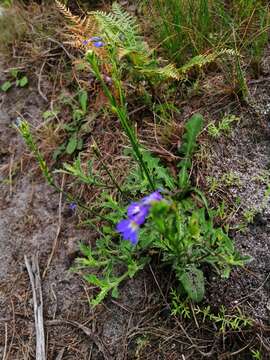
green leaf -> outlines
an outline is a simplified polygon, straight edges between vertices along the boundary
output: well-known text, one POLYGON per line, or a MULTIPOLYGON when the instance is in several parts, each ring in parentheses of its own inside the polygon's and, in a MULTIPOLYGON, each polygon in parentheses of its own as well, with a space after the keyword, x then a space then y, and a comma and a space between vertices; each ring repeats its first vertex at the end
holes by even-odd
POLYGON ((188 171, 191 167, 192 163, 192 156, 196 148, 196 141, 197 137, 201 130, 203 125, 203 119, 202 115, 198 114, 194 114, 188 121, 185 126, 185 133, 182 139, 182 144, 179 150, 180 154, 184 156, 184 158, 178 165, 181 169, 179 175, 179 184, 180 188, 185 189, 188 185, 188 180, 189 176, 188 171))
POLYGON ((87 112, 88 98, 88 94, 86 90, 82 90, 81 92, 80 90, 79 97, 79 102, 82 110, 84 114, 87 112))
POLYGON ((58 112, 59 111, 54 111, 48 110, 42 113, 42 115, 43 119, 46 120, 50 118, 53 118, 57 116, 58 112))
POLYGON ((76 150, 77 146, 77 138, 78 137, 74 136, 70 138, 68 144, 66 148, 66 153, 70 155, 76 150))
POLYGON ((13 68, 9 70, 10 75, 14 78, 16 79, 17 78, 20 71, 20 70, 16 68, 13 68))
POLYGON ((79 109, 75 109, 73 112, 72 117, 75 122, 79 122, 83 117, 85 115, 83 111, 79 109))
POLYGON ((180 281, 191 300, 195 302, 201 302, 203 298, 205 293, 204 278, 203 272, 195 267, 192 267, 181 274, 179 278, 180 281))
POLYGON ((1 90, 5 92, 6 92, 11 88, 13 84, 9 81, 5 81, 1 86, 1 90))
POLYGON ((188 121, 185 126, 185 133, 183 136, 183 142, 179 150, 181 154, 186 156, 190 158, 194 151, 195 150, 196 142, 197 137, 200 132, 202 128, 204 119, 203 119, 202 115, 198 114, 194 114, 188 121))
POLYGON ((64 152, 66 148, 66 145, 64 144, 62 144, 56 148, 53 153, 53 157, 52 155, 53 160, 57 160, 59 156, 61 156, 64 152))
POLYGON ((112 297, 114 298, 118 298, 119 296, 119 292, 118 287, 114 287, 111 293, 112 297))
POLYGON ((77 146, 77 150, 82 150, 83 146, 83 141, 80 137, 80 139, 78 139, 77 146))
POLYGON ((106 287, 104 281, 99 279, 96 275, 90 274, 86 274, 88 275, 84 275, 84 279, 91 284, 92 284, 100 288, 101 289, 106 287))
POLYGON ((83 255, 87 257, 91 257, 92 255, 92 251, 91 247, 83 243, 79 243, 79 248, 83 255))
POLYGON ((19 80, 19 86, 21 87, 25 87, 28 83, 28 78, 25 76, 24 76, 20 79, 19 80))
POLYGON ((94 307, 101 303, 105 298, 108 294, 110 290, 111 289, 106 287, 102 289, 95 298, 90 301, 91 305, 94 307))

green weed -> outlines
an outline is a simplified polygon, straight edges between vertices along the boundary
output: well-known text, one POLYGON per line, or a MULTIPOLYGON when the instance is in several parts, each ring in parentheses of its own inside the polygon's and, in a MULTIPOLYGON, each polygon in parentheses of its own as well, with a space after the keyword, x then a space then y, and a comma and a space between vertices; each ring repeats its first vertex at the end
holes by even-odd
POLYGON ((240 120, 240 118, 234 115, 225 115, 220 121, 217 125, 213 122, 210 122, 207 128, 209 135, 215 138, 218 138, 224 134, 224 135, 228 135, 232 130, 232 125, 240 120))
MULTIPOLYGON (((233 331, 239 331, 244 328, 250 327, 253 323, 252 319, 249 318, 244 315, 238 307, 237 309, 237 313, 230 314, 223 305, 216 314, 213 313, 210 306, 203 307, 203 308, 198 305, 195 305, 193 310, 195 315, 199 315, 202 323, 208 321, 213 324, 218 328, 221 333, 232 330, 233 331)), ((171 311, 172 315, 190 319, 192 318, 193 313, 188 302, 181 299, 178 293, 173 289, 171 293, 172 298, 171 303, 171 311)))
POLYGON ((262 355, 260 351, 261 350, 251 349, 251 355, 253 359, 258 360, 262 360, 263 358, 262 359, 262 355))
MULTIPOLYGON (((116 238, 114 227, 106 226, 102 230, 104 235, 96 244, 96 248, 82 247, 84 257, 78 260, 79 269, 90 268, 105 275, 101 278, 86 275, 85 279, 100 288, 97 296, 91 303, 95 305, 102 301, 109 292, 113 292, 113 297, 118 295, 118 286, 124 279, 134 276, 136 272, 142 269, 151 259, 149 255, 152 249, 162 254, 162 261, 171 265, 184 292, 195 302, 201 301, 204 296, 204 275, 200 265, 208 263, 225 278, 228 278, 232 265, 243 265, 247 258, 241 256, 235 251, 232 241, 222 229, 214 227, 214 220, 215 212, 209 210, 206 200, 198 189, 192 189, 188 183, 184 181, 184 187, 174 196, 164 189, 164 200, 159 201, 152 205, 148 221, 140 231, 138 244, 134 247, 128 242, 124 241, 116 242, 111 240, 116 238), (192 198, 185 195, 187 189, 193 192, 192 198), (119 266, 127 271, 118 273, 119 266)), ((108 195, 101 207, 111 211, 104 216, 110 223, 117 224, 122 219, 126 209, 108 195)), ((185 164, 187 160, 191 161, 191 143, 193 152, 197 133, 193 128, 194 118, 192 118, 186 127, 188 133, 184 138, 184 145, 181 152, 188 155, 184 158, 184 164, 181 169, 188 174, 188 170, 185 164)), ((155 171, 162 184, 177 190, 177 183, 167 172, 162 176, 164 170, 155 159, 151 159, 151 155, 147 154, 147 163, 151 175, 155 171)), ((150 189, 147 182, 145 188, 141 187, 141 191, 150 189)), ((137 176, 137 181, 144 174, 140 172, 137 176)), ((130 179, 128 179, 128 189, 130 189, 130 179)))
POLYGON ((5 81, 5 82, 0 85, 0 89, 4 92, 6 92, 12 88, 14 86, 23 88, 23 87, 27 86, 29 81, 27 76, 23 74, 20 70, 16 68, 13 68, 9 70, 9 74, 10 80, 5 81))
POLYGON ((237 49, 243 49, 253 56, 254 61, 259 61, 268 38, 267 30, 269 26, 269 6, 264 1, 258 0, 253 0, 233 1, 225 5, 224 1, 216 0, 212 1, 208 0, 154 0, 151 4, 152 12, 157 20, 158 32, 160 36, 161 44, 171 58, 179 64, 185 63, 189 57, 204 53, 210 49, 219 49, 222 47, 235 48, 235 38, 237 49))
MULTIPOLYGON (((60 129, 64 130, 66 134, 66 140, 56 148, 53 154, 53 159, 56 160, 60 157, 65 154, 71 155, 83 149, 83 139, 81 135, 81 130, 83 126, 87 114, 88 106, 88 94, 86 90, 80 89, 74 98, 71 97, 61 96, 59 100, 59 107, 68 106, 71 111, 71 121, 67 123, 60 125, 60 129)), ((53 111, 49 110, 43 113, 43 118, 46 120, 56 117, 59 111, 58 109, 53 111)))

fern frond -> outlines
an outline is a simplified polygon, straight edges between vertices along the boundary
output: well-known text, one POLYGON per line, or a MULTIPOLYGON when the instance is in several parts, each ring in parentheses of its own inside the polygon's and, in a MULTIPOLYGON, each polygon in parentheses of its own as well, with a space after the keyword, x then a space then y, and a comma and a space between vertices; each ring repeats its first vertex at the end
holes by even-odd
POLYGON ((149 76, 157 76, 163 79, 169 79, 169 78, 178 80, 179 79, 179 75, 178 71, 173 64, 169 64, 164 67, 159 67, 147 68, 145 67, 139 70, 142 73, 149 76))
POLYGON ((94 17, 89 15, 89 16, 80 17, 72 14, 70 10, 61 2, 59 0, 55 0, 56 5, 60 12, 70 21, 72 25, 67 26, 70 33, 70 34, 74 34, 76 36, 75 43, 73 39, 72 41, 75 45, 76 44, 75 48, 76 47, 81 47, 81 43, 79 46, 76 45, 84 40, 88 38, 94 34, 97 27, 94 17))
POLYGON ((139 29, 139 26, 135 17, 134 17, 126 11, 117 3, 113 3, 112 6, 112 11, 115 16, 115 17, 120 25, 122 24, 121 28, 124 35, 127 33, 133 33, 134 35, 138 33, 139 29))
POLYGON ((145 51, 146 49, 142 40, 142 38, 139 34, 139 26, 135 18, 127 12, 118 4, 114 3, 112 6, 112 12, 108 13, 101 11, 96 11, 92 13, 99 25, 102 30, 107 36, 109 40, 121 47, 121 46, 131 51, 132 50, 138 52, 145 51))
POLYGON ((207 54, 201 54, 194 57, 192 59, 179 69, 179 74, 182 78, 183 77, 192 69, 196 67, 201 68, 204 66, 213 62, 219 57, 223 55, 227 55, 234 56, 236 55, 236 51, 232 49, 222 49, 218 51, 217 51, 207 54))
POLYGON ((72 14, 70 10, 66 7, 66 5, 62 3, 58 0, 55 0, 56 5, 60 12, 69 20, 73 23, 80 25, 81 23, 81 18, 78 16, 72 14))

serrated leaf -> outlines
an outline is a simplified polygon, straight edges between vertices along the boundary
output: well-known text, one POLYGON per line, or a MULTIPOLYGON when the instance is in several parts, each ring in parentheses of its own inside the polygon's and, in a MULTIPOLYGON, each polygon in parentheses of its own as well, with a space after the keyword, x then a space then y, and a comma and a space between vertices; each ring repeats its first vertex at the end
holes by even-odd
POLYGON ((70 155, 76 150, 77 146, 77 138, 74 136, 70 138, 68 144, 66 148, 66 153, 70 155))
POLYGON ((1 90, 5 92, 6 92, 12 87, 12 83, 9 81, 5 81, 1 86, 1 90))
POLYGON ((95 298, 90 301, 91 305, 94 307, 101 303, 104 300, 108 293, 110 289, 107 288, 103 288, 95 298))
POLYGON ((156 184, 161 185, 162 187, 162 185, 171 190, 175 189, 175 182, 173 177, 165 167, 160 163, 160 159, 152 155, 149 151, 143 150, 142 151, 143 161, 144 161, 152 177, 156 180, 156 184))
POLYGON ((87 244, 81 243, 79 244, 79 248, 83 255, 87 257, 91 257, 92 256, 92 252, 91 247, 86 245, 87 244))
POLYGON ((184 289, 192 301, 196 302, 200 302, 203 298, 205 293, 204 278, 203 272, 195 267, 192 267, 184 272, 180 275, 179 279, 184 288, 184 289))
POLYGON ((197 137, 201 130, 203 125, 203 116, 200 114, 194 114, 187 122, 185 125, 185 132, 183 136, 183 142, 179 150, 181 154, 190 157, 192 154, 196 145, 196 141, 197 137))
POLYGON ((105 284, 103 280, 100 280, 96 275, 90 274, 88 274, 84 276, 85 280, 91 284, 92 284, 102 289, 103 288, 105 284))

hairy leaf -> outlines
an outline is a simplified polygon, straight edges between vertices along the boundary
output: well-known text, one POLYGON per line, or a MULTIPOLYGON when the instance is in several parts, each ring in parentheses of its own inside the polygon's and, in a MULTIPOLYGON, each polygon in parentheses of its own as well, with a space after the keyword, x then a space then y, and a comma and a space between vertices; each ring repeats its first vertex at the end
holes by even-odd
POLYGON ((195 267, 192 267, 181 274, 179 278, 180 281, 188 295, 194 302, 199 302, 203 299, 205 291, 204 281, 204 277, 203 272, 195 267))

